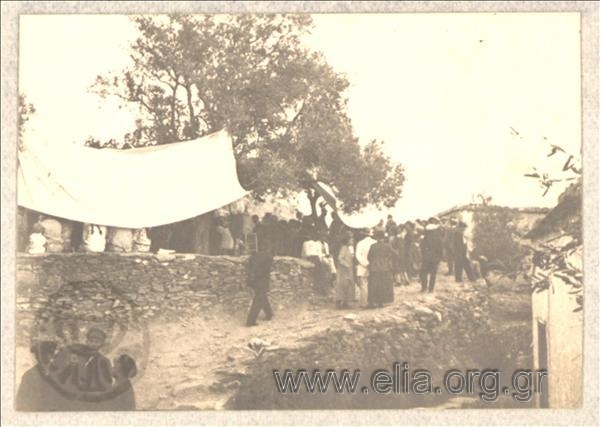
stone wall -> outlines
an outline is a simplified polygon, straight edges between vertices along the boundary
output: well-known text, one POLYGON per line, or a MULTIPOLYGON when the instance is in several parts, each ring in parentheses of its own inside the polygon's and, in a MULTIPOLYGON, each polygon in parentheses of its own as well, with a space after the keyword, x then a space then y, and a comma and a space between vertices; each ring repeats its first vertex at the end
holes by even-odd
MULTIPOLYGON (((312 409, 405 408, 456 404, 456 399, 448 394, 420 397, 416 395, 339 394, 335 393, 296 396, 280 394, 274 385, 273 370, 360 369, 365 373, 361 381, 367 381, 376 369, 392 370, 394 362, 410 362, 412 371, 427 368, 432 374, 436 386, 448 369, 496 369, 509 374, 517 368, 531 368, 531 310, 529 292, 516 292, 512 289, 495 290, 481 283, 463 287, 454 285, 432 295, 422 296, 414 287, 396 289, 396 303, 378 310, 333 310, 332 300, 313 293, 310 264, 294 258, 276 258, 272 276, 271 298, 276 313, 274 322, 260 322, 257 328, 242 328, 251 293, 244 284, 245 258, 177 254, 161 257, 149 254, 77 254, 19 255, 17 264, 17 378, 33 364, 28 349, 30 325, 37 310, 48 304, 49 297, 68 282, 82 281, 63 295, 72 295, 75 300, 83 294, 96 305, 107 306, 118 318, 123 302, 107 300, 90 281, 108 283, 131 299, 149 321, 152 344, 144 374, 135 385, 138 408, 147 410, 186 409, 312 409), (229 327, 221 320, 230 315, 229 327)), ((128 352, 144 367, 144 357, 135 352, 137 342, 127 342, 128 352)), ((521 407, 508 395, 492 407, 521 407)), ((476 394, 468 399, 468 405, 482 405, 476 394)), ((64 296, 48 305, 63 307, 64 296)))
MULTIPOLYGON (((245 283, 245 268, 247 257, 233 257, 186 254, 161 255, 147 254, 125 254, 103 253, 94 254, 74 253, 36 255, 20 254, 17 258, 17 321, 29 323, 37 311, 47 303, 48 297, 68 282, 83 282, 75 286, 85 288, 87 281, 97 281, 110 286, 121 293, 138 307, 143 317, 148 319, 160 316, 167 318, 183 317, 215 310, 228 313, 236 313, 247 309, 251 294, 245 283)), ((312 283, 312 264, 302 260, 288 257, 276 257, 272 271, 271 296, 272 303, 279 308, 307 301, 313 296, 312 283)))
MULTIPOLYGON (((228 381, 241 378, 237 394, 227 402, 227 408, 244 410, 299 409, 402 409, 443 405, 450 399, 455 398, 444 391, 439 395, 432 393, 427 395, 362 393, 362 387, 369 387, 372 372, 381 369, 394 373, 393 364, 408 362, 411 377, 416 370, 425 369, 431 373, 434 386, 440 386, 446 372, 453 368, 465 372, 473 370, 497 369, 500 373, 500 384, 510 384, 511 375, 517 369, 532 369, 530 324, 531 306, 520 302, 528 302, 529 293, 508 292, 499 294, 491 293, 485 286, 460 287, 452 292, 436 293, 434 297, 403 301, 395 310, 369 310, 328 321, 327 329, 304 339, 295 347, 279 347, 248 363, 243 376, 231 376, 228 381), (313 373, 315 369, 322 371, 332 369, 340 373, 345 368, 352 374, 358 368, 362 373, 356 394, 330 392, 309 394, 302 389, 299 394, 280 393, 274 385, 274 370, 296 372, 301 369, 313 373)), ((531 403, 519 404, 510 396, 501 396, 497 402, 489 405, 480 401, 479 388, 474 396, 462 395, 464 407, 481 408, 530 407, 531 403)))

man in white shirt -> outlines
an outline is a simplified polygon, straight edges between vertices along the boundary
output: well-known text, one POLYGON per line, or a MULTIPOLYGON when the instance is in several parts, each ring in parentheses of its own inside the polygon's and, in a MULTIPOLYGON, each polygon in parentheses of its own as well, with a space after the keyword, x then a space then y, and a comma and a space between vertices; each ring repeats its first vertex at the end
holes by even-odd
POLYGON ((356 269, 357 282, 359 297, 359 306, 365 308, 368 304, 368 268, 369 264, 368 257, 369 251, 371 247, 377 241, 372 238, 372 232, 370 231, 356 246, 356 258, 357 262, 356 269))
POLYGON ((329 286, 331 283, 331 272, 328 265, 325 264, 326 257, 324 244, 319 239, 315 231, 313 232, 310 238, 303 243, 302 250, 302 257, 310 261, 314 264, 314 284, 316 291, 322 294, 326 294, 329 286))

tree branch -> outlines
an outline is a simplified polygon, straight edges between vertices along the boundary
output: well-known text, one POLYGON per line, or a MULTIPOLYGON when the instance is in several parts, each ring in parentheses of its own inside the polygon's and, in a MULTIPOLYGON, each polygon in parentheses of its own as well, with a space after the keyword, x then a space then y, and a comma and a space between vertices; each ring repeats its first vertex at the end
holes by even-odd
POLYGON ((298 111, 292 119, 288 124, 284 133, 281 138, 282 140, 286 139, 290 131, 299 118, 303 112, 306 104, 306 99, 302 99, 302 104, 298 111))

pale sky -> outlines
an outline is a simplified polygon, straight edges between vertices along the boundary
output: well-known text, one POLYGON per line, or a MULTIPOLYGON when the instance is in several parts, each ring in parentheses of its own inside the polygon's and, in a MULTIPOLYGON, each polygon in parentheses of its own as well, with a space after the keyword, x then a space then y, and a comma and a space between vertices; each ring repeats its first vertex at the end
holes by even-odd
MULTIPOLYGON (((399 221, 429 216, 456 205, 470 202, 474 194, 483 193, 492 196, 494 204, 510 206, 554 206, 561 188, 553 189, 545 198, 536 181, 522 177, 534 165, 550 172, 561 169, 563 159, 545 159, 549 149, 544 140, 558 145, 579 157, 581 141, 579 15, 552 13, 514 14, 327 14, 314 16, 315 28, 305 42, 312 48, 323 52, 334 69, 347 75, 351 84, 345 95, 349 98, 349 114, 362 144, 374 139, 385 141, 385 150, 395 160, 404 164, 406 179, 402 197, 392 212, 399 221)), ((123 68, 129 61, 127 47, 137 34, 127 17, 106 15, 74 16, 21 16, 20 89, 37 108, 27 136, 54 144, 81 141, 90 136, 100 139, 119 138, 132 129, 135 114, 119 107, 119 102, 103 100, 87 90, 97 75, 123 68)))

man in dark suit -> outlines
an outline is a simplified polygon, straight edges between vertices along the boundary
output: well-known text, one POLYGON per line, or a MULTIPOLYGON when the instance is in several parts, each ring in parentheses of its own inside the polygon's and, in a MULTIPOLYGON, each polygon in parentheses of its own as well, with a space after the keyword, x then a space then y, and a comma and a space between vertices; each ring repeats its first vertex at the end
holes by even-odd
POLYGON ((433 292, 435 285, 436 278, 438 267, 443 255, 443 232, 440 226, 440 222, 438 218, 432 216, 428 221, 424 231, 424 235, 421 246, 422 263, 420 273, 420 279, 422 288, 420 292, 433 292))
POLYGON ((268 293, 270 285, 270 276, 273 260, 271 245, 267 245, 266 248, 260 248, 249 257, 247 268, 247 285, 254 290, 254 298, 248 316, 246 326, 255 326, 257 318, 262 309, 265 313, 267 320, 269 320, 274 316, 268 298, 268 293))

